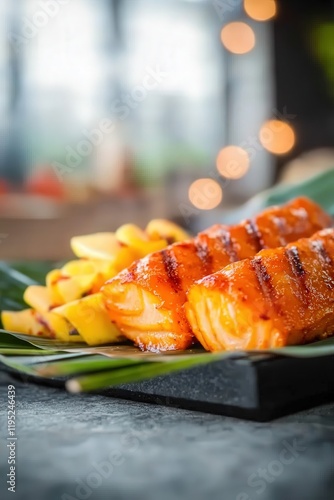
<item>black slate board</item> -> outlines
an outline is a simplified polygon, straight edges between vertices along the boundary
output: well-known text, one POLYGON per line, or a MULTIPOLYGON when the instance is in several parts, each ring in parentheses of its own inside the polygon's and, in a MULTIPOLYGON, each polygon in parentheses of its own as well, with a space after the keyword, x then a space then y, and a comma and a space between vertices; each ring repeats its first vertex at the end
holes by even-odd
MULTIPOLYGON (((102 395, 158 404, 258 421, 266 421, 329 401, 334 400, 334 356, 326 356, 315 358, 298 358, 262 355, 255 359, 239 357, 223 359, 206 365, 197 366, 186 370, 144 381, 115 387, 99 392, 102 395)), ((64 386, 65 379, 48 379, 33 377, 27 377, 32 381, 48 385, 64 386)))
POLYGON ((162 404, 206 412, 259 421, 266 421, 329 401, 334 400, 334 356, 330 356, 318 358, 296 358, 261 356, 256 361, 245 358, 237 359, 224 359, 210 364, 192 368, 184 371, 165 376, 158 377, 154 379, 122 386, 104 391, 106 395, 162 404))

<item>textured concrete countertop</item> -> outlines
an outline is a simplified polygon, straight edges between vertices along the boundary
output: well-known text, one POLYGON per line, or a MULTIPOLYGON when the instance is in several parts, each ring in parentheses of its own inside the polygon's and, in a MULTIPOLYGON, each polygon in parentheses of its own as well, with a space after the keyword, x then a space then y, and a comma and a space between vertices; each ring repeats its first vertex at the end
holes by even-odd
POLYGON ((334 405, 327 405, 264 424, 158 406, 132 402, 96 395, 71 396, 59 389, 15 382, 17 412, 16 433, 17 437, 16 452, 17 466, 15 495, 7 491, 6 476, 9 467, 7 463, 7 387, 9 380, 5 374, 0 375, 0 396, 1 460, 0 499, 14 498, 25 500, 88 499, 153 500, 186 499, 241 500, 328 500, 334 497, 334 405))

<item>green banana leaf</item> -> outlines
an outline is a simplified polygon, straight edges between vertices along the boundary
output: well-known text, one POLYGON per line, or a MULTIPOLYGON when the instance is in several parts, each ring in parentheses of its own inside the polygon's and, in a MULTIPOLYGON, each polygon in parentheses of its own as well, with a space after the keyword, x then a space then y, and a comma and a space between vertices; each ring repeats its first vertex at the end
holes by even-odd
POLYGON ((262 192, 255 196, 239 209, 234 211, 227 218, 225 222, 232 223, 254 215, 266 207, 274 205, 282 204, 298 196, 306 196, 312 199, 321 206, 334 217, 334 168, 299 183, 288 185, 284 184, 275 186, 275 187, 262 192))
MULTIPOLYGON (((228 357, 247 357, 256 359, 259 355, 286 356, 302 358, 334 355, 334 337, 329 339, 302 346, 293 346, 263 351, 206 353, 201 347, 179 353, 155 354, 141 352, 132 345, 102 346, 93 348, 85 345, 65 344, 48 339, 34 338, 0 330, 0 365, 6 370, 28 376, 42 378, 67 377, 67 390, 74 392, 99 389, 146 379, 193 367, 199 364, 209 363, 228 357)), ((334 169, 304 182, 291 186, 278 186, 255 197, 233 215, 236 220, 248 217, 267 206, 282 203, 296 196, 305 195, 322 205, 330 214, 334 215, 334 169)), ((8 309, 19 310, 25 307, 22 297, 25 288, 32 284, 43 284, 47 271, 58 266, 43 262, 33 263, 15 263, 10 265, 0 261, 0 310, 8 309)))

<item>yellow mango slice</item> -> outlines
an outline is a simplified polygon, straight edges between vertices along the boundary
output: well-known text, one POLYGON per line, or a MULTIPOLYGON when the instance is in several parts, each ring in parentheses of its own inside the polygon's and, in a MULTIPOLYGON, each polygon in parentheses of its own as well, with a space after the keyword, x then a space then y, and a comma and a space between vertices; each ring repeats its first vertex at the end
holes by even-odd
POLYGON ((47 287, 43 286, 29 286, 25 291, 23 298, 26 303, 32 308, 39 312, 39 313, 48 312, 54 307, 59 304, 52 304, 52 295, 47 287))
POLYGON ((60 297, 62 301, 61 304, 68 303, 83 297, 87 293, 91 292, 95 281, 97 277, 97 273, 93 274, 83 275, 71 277, 61 277, 58 282, 56 286, 60 297))
POLYGON ((150 253, 161 250, 166 247, 168 243, 165 239, 161 239, 153 241, 150 239, 148 235, 137 226, 132 224, 125 224, 118 229, 115 234, 118 240, 129 247, 134 250, 138 258, 141 258, 145 256, 150 253))
POLYGON ((38 313, 32 309, 26 309, 18 312, 14 311, 3 311, 1 314, 1 318, 4 329, 13 332, 25 334, 34 336, 39 337, 52 338, 53 336, 50 330, 46 326, 41 324, 37 317, 38 313))
POLYGON ((99 274, 95 273, 83 275, 69 276, 64 276, 59 269, 49 272, 46 278, 47 287, 52 305, 56 307, 83 297, 84 295, 92 292, 96 287, 94 286, 96 281, 102 286, 103 282, 107 281, 107 277, 104 281, 99 274))
POLYGON ((113 261, 113 265, 117 273, 130 266, 135 260, 139 258, 139 256, 135 249, 127 247, 128 246, 123 246, 122 248, 115 257, 113 261))
POLYGON ((84 340, 76 330, 74 326, 65 318, 57 314, 54 311, 37 315, 37 320, 43 323, 45 326, 51 333, 51 337, 55 339, 59 340, 63 342, 73 343, 77 343, 79 342, 84 343, 84 340))
MULTIPOLYGON (((71 261, 64 265, 62 269, 62 275, 70 277, 78 277, 83 275, 94 274, 95 272, 95 276, 90 293, 97 293, 103 285, 104 283, 118 274, 118 270, 116 270, 115 266, 110 261, 86 259, 80 259, 71 261)), ((79 296, 72 299, 75 300, 83 296, 79 296)))
POLYGON ((11 311, 3 311, 1 317, 4 328, 9 331, 40 337, 49 338, 66 342, 75 343, 79 342, 84 343, 83 338, 76 332, 74 328, 66 319, 51 312, 41 314, 31 308, 17 312, 11 311))
POLYGON ((62 306, 54 310, 54 313, 62 316, 68 320, 73 325, 83 338, 87 344, 93 346, 119 342, 125 339, 119 330, 111 321, 105 308, 101 293, 97 293, 84 298, 62 306))
POLYGON ((61 279, 62 275, 61 270, 57 269, 56 269, 49 272, 46 277, 46 285, 49 291, 52 303, 56 305, 60 305, 63 304, 63 300, 59 293, 58 288, 58 281, 61 279))
POLYGON ((91 274, 95 272, 95 268, 94 261, 87 259, 80 259, 76 260, 73 260, 67 263, 62 267, 61 272, 63 276, 73 277, 74 276, 87 274, 91 274))
POLYGON ((93 234, 73 237, 71 240, 71 247, 74 253, 78 257, 97 259, 112 260, 117 252, 122 248, 114 233, 97 233, 93 234))
POLYGON ((113 264, 117 272, 129 266, 138 256, 128 248, 118 241, 114 233, 97 233, 90 235, 73 237, 71 240, 71 247, 76 256, 83 258, 98 260, 106 260, 113 264))
POLYGON ((166 239, 169 244, 176 242, 183 241, 189 239, 190 235, 182 228, 178 225, 166 219, 152 219, 148 224, 146 228, 146 232, 149 237, 153 240, 166 239))
POLYGON ((87 274, 100 273, 106 276, 106 280, 109 279, 117 274, 117 272, 113 266, 110 261, 97 260, 89 259, 77 259, 69 262, 63 266, 62 270, 62 275, 67 276, 73 277, 74 276, 87 274))

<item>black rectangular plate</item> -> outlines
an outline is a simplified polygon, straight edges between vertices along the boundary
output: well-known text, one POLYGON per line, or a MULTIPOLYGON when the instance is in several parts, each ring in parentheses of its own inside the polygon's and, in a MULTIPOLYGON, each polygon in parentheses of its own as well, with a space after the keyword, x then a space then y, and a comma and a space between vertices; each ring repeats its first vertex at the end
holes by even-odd
POLYGON ((104 391, 107 395, 169 405, 189 409, 260 421, 267 421, 289 413, 293 413, 334 399, 334 356, 329 356, 317 358, 295 358, 262 356, 256 361, 245 358, 237 359, 224 359, 210 364, 192 368, 184 371, 146 381, 126 385, 104 391))
MULTIPOLYGON (((101 395, 176 407, 259 421, 266 421, 329 401, 334 400, 334 356, 326 356, 315 358, 296 358, 262 355, 255 360, 247 358, 227 358, 205 365, 195 367, 168 375, 158 377, 140 382, 123 385, 100 391, 101 395)), ((43 379, 36 377, 29 377, 32 381, 43 384, 64 387, 64 379, 43 379)))

